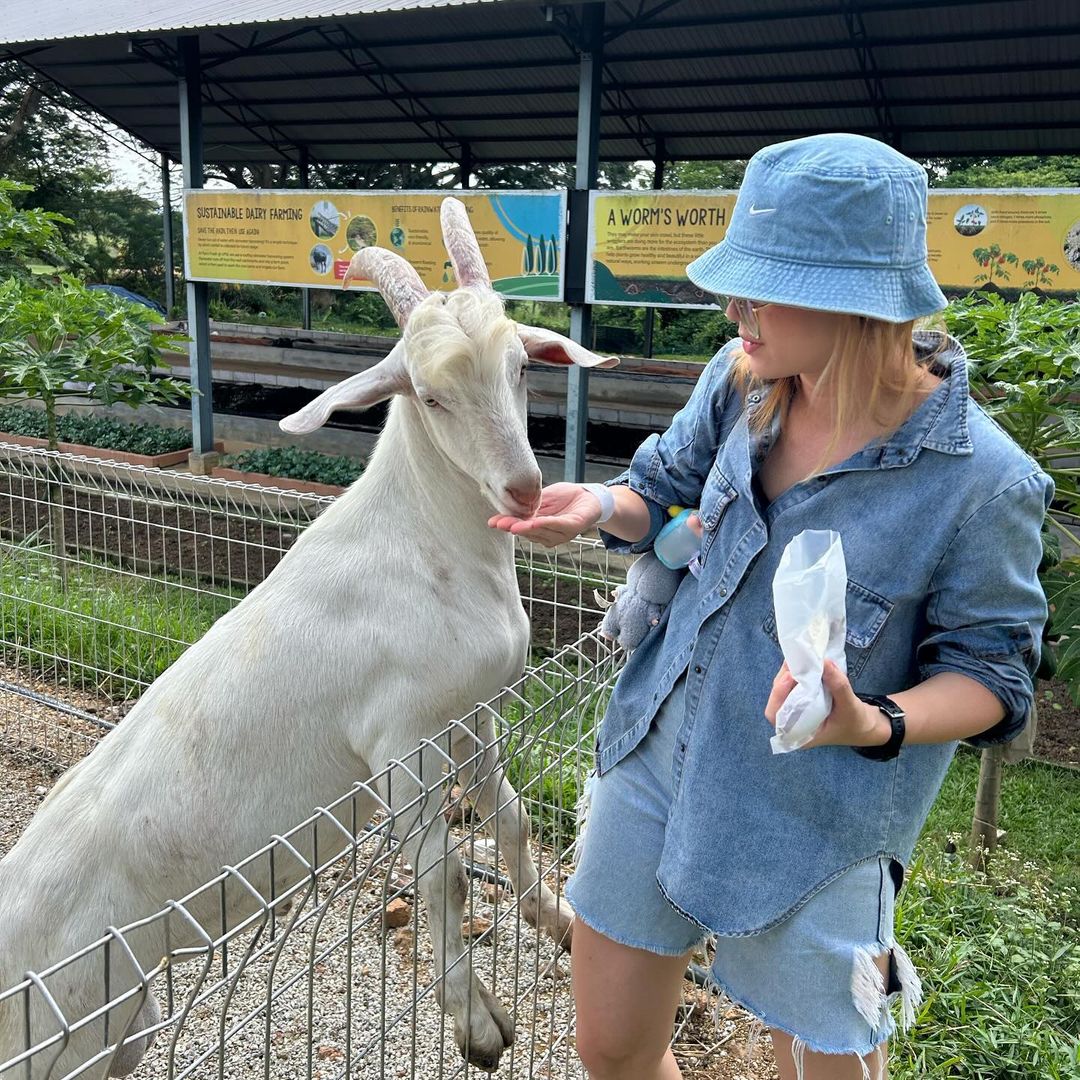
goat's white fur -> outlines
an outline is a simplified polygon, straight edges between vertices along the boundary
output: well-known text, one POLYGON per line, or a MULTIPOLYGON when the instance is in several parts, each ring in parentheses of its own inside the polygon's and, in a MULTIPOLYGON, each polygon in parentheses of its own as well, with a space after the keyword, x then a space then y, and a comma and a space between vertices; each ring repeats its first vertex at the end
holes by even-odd
MULTIPOLYGON (((113 927, 156 912, 328 803, 358 780, 363 782, 521 675, 526 658, 529 625, 520 603, 510 536, 486 526, 493 509, 514 513, 539 496, 540 476, 525 435, 524 347, 494 294, 463 288, 448 297, 431 295, 411 311, 401 346, 376 369, 328 393, 332 406, 369 404, 396 391, 382 435, 364 476, 303 533, 270 576, 218 622, 147 690, 126 719, 84 760, 60 779, 0 868, 0 989, 73 953, 113 927)), ((446 824, 433 798, 397 823, 427 906, 443 1005, 455 1017, 458 1042, 473 1061, 491 1069, 513 1036, 510 1018, 463 961, 461 922, 467 880, 456 854, 445 871, 426 872, 444 857, 446 824)), ((470 793, 482 816, 496 815, 507 867, 525 916, 559 940, 568 936, 572 915, 539 880, 528 846, 528 818, 491 752, 476 772, 482 782, 470 793)), ((75 1018, 102 1004, 101 959, 62 968, 48 984, 67 1015, 75 1018)), ((52 1075, 61 1075, 103 1047, 100 1022, 73 1037, 52 1075)), ((152 995, 137 1017, 138 1000, 112 1012, 110 1034, 140 1030, 157 1017, 152 995)), ((166 951, 160 922, 131 937, 143 970, 151 970, 166 951)), ((0 1062, 22 1051, 21 1008, 0 1009, 0 1062)), ((146 1050, 143 1040, 82 1075, 90 1077, 129 1072, 146 1050)), ((35 992, 32 1020, 35 1040, 57 1028, 35 992)), ((330 412, 317 402, 293 421, 299 431, 317 427, 330 412)), ((114 951, 111 994, 136 983, 114 951)), ((190 910, 206 926, 220 925, 210 897, 190 910)), ((233 920, 252 905, 240 886, 230 894, 233 920)), ((416 798, 413 789, 378 792, 389 804, 416 798)), ((469 736, 453 753, 470 758, 479 744, 469 736)), ((476 732, 485 744, 495 736, 490 720, 476 732)), ((51 1054, 44 1055, 30 1075, 44 1076, 51 1054)), ((251 881, 265 897, 272 883, 251 881)))

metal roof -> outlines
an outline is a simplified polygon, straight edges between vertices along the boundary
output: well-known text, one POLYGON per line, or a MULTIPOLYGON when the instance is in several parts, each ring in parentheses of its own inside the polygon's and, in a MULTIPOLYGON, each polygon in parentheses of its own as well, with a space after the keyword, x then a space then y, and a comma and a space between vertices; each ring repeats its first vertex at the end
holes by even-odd
MULTIPOLYGON (((303 147, 313 162, 436 160, 511 161, 573 160, 576 147, 580 4, 543 5, 530 0, 353 0, 145 0, 77 5, 50 0, 6 0, 0 55, 16 56, 161 152, 179 156, 175 51, 179 32, 199 34, 204 76, 205 159, 222 164, 299 159, 303 147)), ((626 0, 606 3, 600 158, 611 160, 747 157, 765 143, 825 130, 849 130, 881 138, 914 156, 1080 153, 1080 3, 1057 0, 626 0)))

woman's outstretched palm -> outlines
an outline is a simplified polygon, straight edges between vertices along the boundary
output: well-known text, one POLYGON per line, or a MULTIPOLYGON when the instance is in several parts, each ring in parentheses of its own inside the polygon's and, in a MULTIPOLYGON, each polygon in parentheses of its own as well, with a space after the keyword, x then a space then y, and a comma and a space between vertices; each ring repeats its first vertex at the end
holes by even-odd
POLYGON ((522 518, 499 514, 490 518, 488 524, 493 527, 550 547, 564 543, 596 524, 600 511, 599 499, 581 486, 570 483, 556 483, 543 489, 540 503, 534 515, 528 518, 522 518))

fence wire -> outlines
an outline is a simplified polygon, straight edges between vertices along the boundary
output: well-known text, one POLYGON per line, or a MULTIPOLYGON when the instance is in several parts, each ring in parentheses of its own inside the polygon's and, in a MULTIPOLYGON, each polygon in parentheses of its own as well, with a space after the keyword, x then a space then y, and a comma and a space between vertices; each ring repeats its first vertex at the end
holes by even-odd
MULTIPOLYGON (((518 553, 520 593, 533 625, 531 661, 523 677, 404 757, 190 893, 0 991, 0 1036, 17 1028, 18 1053, 0 1062, 4 1078, 98 1076, 125 1071, 138 1078, 436 1078, 478 1075, 469 1014, 462 1032, 438 1004, 447 989, 478 978, 502 1005, 515 1038, 501 1057, 501 1077, 584 1077, 574 1051, 568 959, 553 939, 534 928, 541 887, 523 888, 522 850, 505 834, 520 810, 528 820, 540 883, 558 898, 571 867, 578 799, 592 762, 594 729, 622 658, 595 631, 601 615, 593 592, 610 593, 626 569, 594 542, 577 541, 554 553, 525 544, 518 553), (454 955, 454 882, 458 858, 466 873, 461 955, 454 955), (517 792, 493 788, 501 768, 517 792), (435 915, 417 894, 443 897, 435 915), (431 836, 442 836, 432 859, 431 836)), ((270 572, 303 529, 334 500, 0 445, 0 762, 25 760, 56 774, 84 757, 179 653, 270 572)))

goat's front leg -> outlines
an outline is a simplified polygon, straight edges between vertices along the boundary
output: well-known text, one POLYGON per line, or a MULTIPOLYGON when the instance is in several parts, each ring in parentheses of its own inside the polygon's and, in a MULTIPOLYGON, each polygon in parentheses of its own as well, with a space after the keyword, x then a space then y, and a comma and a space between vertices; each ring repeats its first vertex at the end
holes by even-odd
MULTIPOLYGON (((515 1025, 499 1001, 472 972, 472 953, 466 951, 461 925, 468 893, 468 880, 458 852, 449 848, 449 830, 442 812, 442 786, 436 783, 432 791, 400 815, 395 829, 402 838, 403 853, 414 868, 418 890, 426 905, 436 973, 436 996, 444 1010, 455 1018, 455 1038, 464 1058, 478 1068, 490 1072, 498 1068, 501 1055, 513 1042, 515 1025)), ((408 799, 409 784, 395 777, 391 792, 391 807, 401 788, 402 802, 408 799)), ((435 776, 436 770, 424 768, 421 775, 435 776)))
POLYGON ((567 902, 558 896, 541 880, 530 849, 530 823, 519 795, 507 778, 499 760, 493 721, 480 724, 477 734, 482 743, 466 738, 455 744, 454 754, 460 769, 461 783, 466 795, 480 814, 484 829, 492 835, 502 856, 522 914, 529 924, 547 934, 556 944, 569 951, 572 945, 573 911, 567 902))

